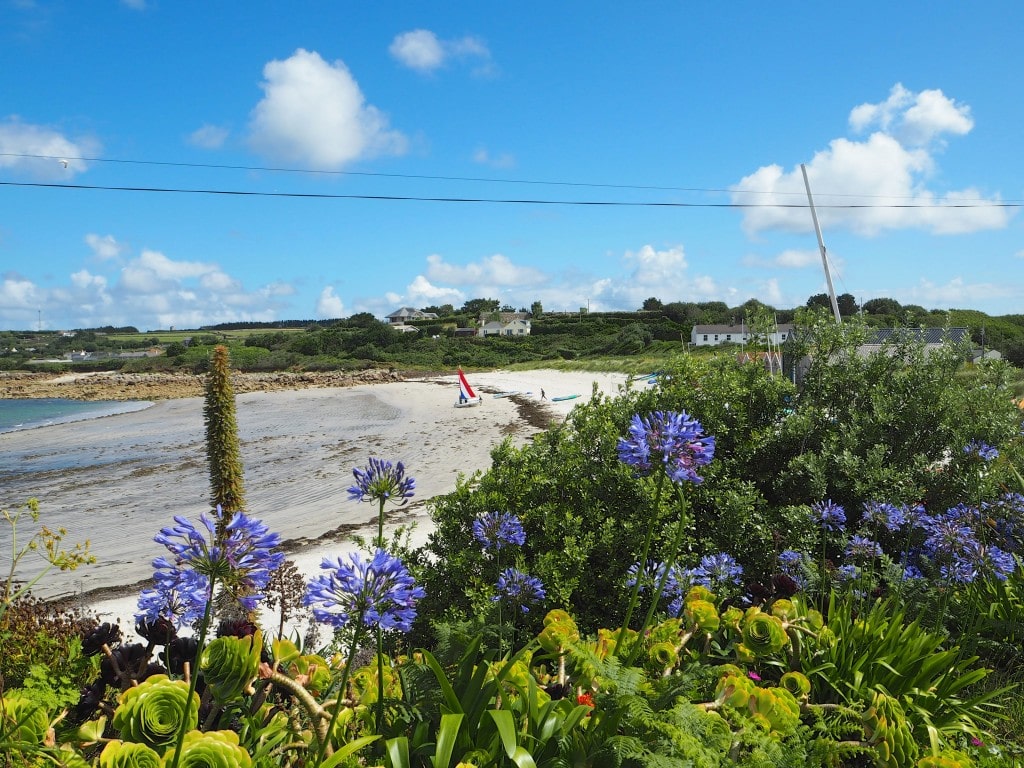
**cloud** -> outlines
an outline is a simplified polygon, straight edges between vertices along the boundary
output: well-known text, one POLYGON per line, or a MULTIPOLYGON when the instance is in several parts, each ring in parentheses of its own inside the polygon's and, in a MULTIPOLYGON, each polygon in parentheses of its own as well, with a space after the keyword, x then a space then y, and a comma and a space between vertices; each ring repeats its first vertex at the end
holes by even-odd
MULTIPOLYGON (((1011 213, 1002 206, 999 195, 987 196, 973 186, 939 193, 926 188, 936 169, 934 150, 921 145, 947 133, 966 134, 972 127, 967 107, 956 105, 938 91, 925 91, 914 95, 898 85, 885 103, 860 105, 852 111, 850 121, 855 130, 877 125, 880 129, 861 142, 842 137, 831 140, 827 149, 816 152, 806 169, 821 229, 846 229, 869 237, 888 230, 915 228, 938 234, 956 234, 1006 227, 1011 213)), ((751 206, 743 211, 743 228, 750 236, 769 229, 804 233, 813 230, 802 173, 798 165, 788 172, 776 164, 759 168, 732 187, 732 203, 751 206)))
POLYGON ((892 136, 902 143, 914 146, 924 146, 946 133, 965 136, 974 126, 969 106, 959 105, 945 96, 941 90, 927 90, 914 94, 898 82, 891 90, 887 100, 877 104, 863 103, 852 110, 848 121, 855 131, 862 132, 875 127, 892 136))
POLYGON ((1007 298, 1016 294, 1019 289, 1008 283, 993 284, 989 283, 967 283, 959 276, 942 285, 936 284, 924 278, 907 292, 907 298, 902 299, 902 303, 914 303, 928 307, 940 307, 963 308, 994 299, 1007 298))
POLYGON ((434 253, 427 257, 428 266, 427 275, 431 280, 475 287, 480 290, 487 289, 499 291, 505 288, 536 285, 544 283, 547 277, 540 269, 517 266, 503 254, 495 254, 481 259, 477 262, 460 266, 446 263, 442 257, 434 253))
POLYGON ((205 124, 190 134, 188 138, 190 143, 204 149, 217 149, 223 146, 229 135, 228 129, 218 126, 205 124))
POLYGON ((4 317, 17 317, 28 318, 27 311, 36 312, 42 306, 42 292, 30 281, 13 274, 5 276, 0 284, 0 310, 4 317))
POLYGON ((403 154, 409 143, 402 133, 390 129, 386 115, 375 107, 367 104, 358 84, 342 60, 329 65, 315 52, 298 49, 289 59, 268 62, 264 67, 263 98, 251 112, 249 144, 258 152, 280 160, 308 164, 317 169, 339 169, 359 159, 381 154, 403 154))
POLYGON ((86 235, 84 239, 86 243, 100 261, 106 261, 116 259, 125 250, 125 246, 121 244, 111 235, 102 236, 92 233, 86 235))
POLYGON ((341 318, 344 313, 344 305, 342 299, 334 293, 334 288, 331 286, 325 286, 321 292, 316 303, 316 316, 320 319, 326 319, 341 318))
POLYGON ((791 249, 787 249, 774 258, 773 263, 777 266, 787 268, 802 268, 820 265, 820 252, 818 251, 791 249))
POLYGON ((478 38, 471 36, 442 41, 431 30, 418 29, 396 35, 389 47, 389 53, 402 65, 423 73, 430 73, 444 66, 452 59, 462 60, 474 59, 483 64, 475 72, 482 74, 489 72, 491 55, 485 43, 478 38))
POLYGON ((515 166, 515 158, 512 154, 504 153, 493 155, 485 148, 479 148, 473 152, 473 161, 479 164, 501 169, 511 168, 515 166))
POLYGON ((21 122, 17 116, 11 116, 0 123, 0 168, 24 173, 28 177, 42 181, 55 181, 69 179, 89 168, 86 161, 78 158, 93 156, 98 152, 99 144, 93 139, 88 137, 72 140, 50 128, 21 122))

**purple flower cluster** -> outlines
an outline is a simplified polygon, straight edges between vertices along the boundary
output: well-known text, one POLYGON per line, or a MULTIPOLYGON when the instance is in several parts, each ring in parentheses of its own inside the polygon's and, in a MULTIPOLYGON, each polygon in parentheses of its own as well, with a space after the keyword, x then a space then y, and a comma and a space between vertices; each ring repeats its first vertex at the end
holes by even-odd
POLYGON ((487 550, 498 551, 507 546, 522 546, 525 542, 525 533, 519 518, 509 512, 490 512, 482 515, 473 521, 473 536, 487 550))
POLYGON ((1012 546, 1012 542, 1001 539, 998 543, 986 540, 991 536, 998 536, 997 531, 989 528, 987 519, 983 520, 981 510, 960 503, 943 513, 928 517, 923 523, 925 538, 922 551, 931 561, 939 564, 940 575, 949 581, 961 583, 970 583, 980 577, 1004 580, 1015 570, 1016 562, 1012 554, 998 545, 1012 546), (983 539, 978 536, 979 529, 987 534, 983 539))
POLYGON ((845 552, 846 556, 852 558, 862 560, 871 560, 882 555, 882 547, 876 542, 864 536, 858 535, 853 535, 847 544, 845 552))
POLYGON ((983 441, 973 440, 963 447, 964 454, 973 455, 987 462, 994 460, 999 457, 999 450, 983 441))
POLYGON ((505 600, 519 607, 524 613, 529 611, 528 603, 535 603, 544 600, 546 593, 540 580, 523 573, 514 568, 506 568, 499 576, 497 583, 497 594, 491 599, 494 601, 505 600))
POLYGON ((817 502, 811 505, 811 511, 812 517, 824 530, 832 532, 839 532, 844 530, 846 521, 845 511, 842 506, 834 503, 830 499, 823 502, 817 502))
POLYGON ((629 437, 619 439, 617 448, 620 461, 633 467, 642 475, 650 475, 658 464, 663 468, 670 480, 678 484, 689 482, 699 484, 704 480, 696 472, 697 468, 709 464, 715 453, 715 437, 703 435, 703 426, 685 412, 667 412, 657 411, 644 418, 634 414, 629 429, 629 437))
POLYGON ((897 531, 908 522, 908 511, 907 507, 886 502, 874 501, 869 501, 864 504, 862 520, 867 526, 884 528, 891 532, 897 531))
POLYGON ((714 555, 707 555, 702 558, 699 565, 689 571, 689 575, 694 583, 701 585, 712 591, 729 586, 740 586, 742 582, 743 567, 730 555, 723 552, 714 555))
POLYGON ((340 557, 334 559, 324 558, 321 564, 322 573, 309 582, 303 604, 312 607, 315 618, 336 628, 341 628, 360 621, 363 627, 378 627, 382 629, 397 629, 404 632, 410 631, 416 616, 415 605, 426 593, 417 585, 399 558, 379 548, 370 560, 366 560, 357 552, 349 553, 347 561, 340 557))
POLYGON ((162 529, 153 539, 167 548, 173 558, 161 557, 154 559, 154 587, 143 592, 140 597, 138 618, 155 620, 161 616, 169 620, 190 621, 204 613, 212 579, 222 586, 248 610, 252 610, 262 598, 261 592, 267 585, 273 573, 284 563, 285 555, 276 549, 280 544, 280 535, 271 532, 263 523, 240 512, 235 513, 225 528, 222 540, 218 542, 217 523, 224 513, 218 505, 215 518, 201 513, 199 526, 181 516, 174 516, 176 525, 162 529))
POLYGON ((399 505, 414 495, 415 478, 405 476, 405 469, 402 462, 393 463, 381 459, 369 458, 367 467, 352 469, 357 483, 348 489, 349 499, 353 501, 377 501, 381 503, 389 500, 399 505))

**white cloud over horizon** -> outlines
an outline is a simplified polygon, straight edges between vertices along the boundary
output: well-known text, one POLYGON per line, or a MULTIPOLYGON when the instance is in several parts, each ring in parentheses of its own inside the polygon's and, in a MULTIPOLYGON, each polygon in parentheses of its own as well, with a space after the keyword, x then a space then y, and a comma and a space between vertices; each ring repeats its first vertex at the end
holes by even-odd
MULTIPOLYGON (((805 166, 821 228, 847 229, 861 236, 874 236, 886 231, 913 228, 936 234, 958 234, 1005 227, 1011 216, 998 195, 986 195, 974 186, 937 192, 927 188, 937 169, 936 155, 944 148, 945 135, 966 135, 973 127, 969 107, 954 102, 937 89, 914 93, 897 84, 883 103, 858 105, 850 113, 850 126, 856 132, 877 128, 864 141, 842 137, 831 140, 827 149, 816 152, 805 166)), ((787 172, 779 163, 761 167, 732 186, 732 203, 754 206, 743 210, 743 228, 751 237, 769 229, 803 233, 814 228, 806 204, 806 190, 799 164, 787 172)))
POLYGON ((41 181, 53 181, 68 180, 88 169, 88 162, 79 158, 95 156, 99 152, 100 144, 94 137, 82 137, 74 140, 51 128, 23 122, 18 116, 12 115, 0 122, 0 168, 23 173, 30 178, 41 181))
POLYGON ((489 70, 491 54, 484 41, 469 35, 449 40, 440 40, 434 32, 424 29, 416 29, 396 35, 388 49, 389 53, 403 66, 424 73, 431 73, 445 66, 453 59, 459 60, 472 59, 483 64, 475 70, 480 74, 489 70))
POLYGON ((343 61, 326 62, 318 53, 299 48, 289 59, 269 61, 264 67, 263 98, 254 108, 250 116, 249 145, 259 153, 277 159, 295 163, 304 163, 318 169, 338 170, 358 159, 387 154, 399 155, 406 152, 409 143, 404 134, 390 128, 386 114, 366 101, 360 87, 343 61))

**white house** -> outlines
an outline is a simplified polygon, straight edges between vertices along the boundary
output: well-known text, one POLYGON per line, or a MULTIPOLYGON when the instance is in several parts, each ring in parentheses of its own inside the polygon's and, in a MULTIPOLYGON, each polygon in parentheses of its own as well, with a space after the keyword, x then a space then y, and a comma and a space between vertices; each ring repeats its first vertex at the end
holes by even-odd
MULTIPOLYGON (((691 343, 695 346, 714 346, 726 343, 746 344, 751 342, 756 334, 752 333, 748 326, 742 325, 694 325, 691 331, 691 343)), ((793 332, 794 324, 781 324, 776 326, 768 338, 772 345, 780 345, 790 338, 793 332)), ((759 341, 764 341, 763 335, 759 341)))
POLYGON ((528 319, 518 318, 505 322, 498 320, 492 320, 481 325, 477 330, 477 335, 482 337, 490 335, 511 336, 521 336, 530 335, 531 325, 528 319))

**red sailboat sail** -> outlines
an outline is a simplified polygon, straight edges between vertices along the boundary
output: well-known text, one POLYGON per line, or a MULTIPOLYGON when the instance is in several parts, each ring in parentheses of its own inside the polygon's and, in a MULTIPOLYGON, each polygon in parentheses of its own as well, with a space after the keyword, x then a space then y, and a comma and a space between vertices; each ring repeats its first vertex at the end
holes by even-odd
POLYGON ((458 371, 458 375, 460 390, 463 397, 467 400, 473 400, 477 398, 476 394, 473 390, 466 378, 461 368, 458 371))

